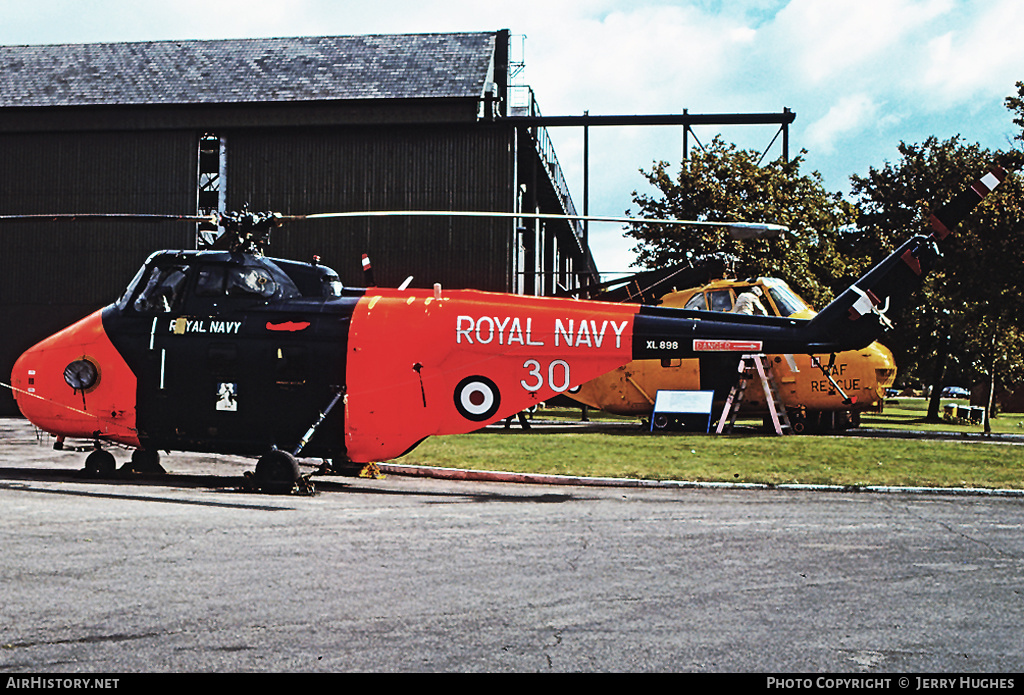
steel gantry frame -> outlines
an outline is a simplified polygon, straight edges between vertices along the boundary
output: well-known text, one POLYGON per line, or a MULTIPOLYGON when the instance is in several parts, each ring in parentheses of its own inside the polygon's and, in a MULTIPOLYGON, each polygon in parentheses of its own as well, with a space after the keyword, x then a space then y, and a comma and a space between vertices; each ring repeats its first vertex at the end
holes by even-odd
MULTIPOLYGON (((590 115, 588 111, 581 115, 549 116, 535 115, 503 116, 501 121, 526 128, 583 127, 583 215, 589 217, 589 129, 593 126, 683 126, 683 161, 688 159, 690 135, 694 126, 709 125, 727 126, 734 125, 779 125, 779 130, 766 148, 765 154, 781 135, 782 139, 782 158, 789 162, 789 127, 795 119, 796 113, 786 106, 781 112, 701 114, 691 114, 686 108, 679 114, 629 115, 590 115)), ((584 249, 589 249, 589 231, 587 221, 583 219, 582 241, 584 249)))

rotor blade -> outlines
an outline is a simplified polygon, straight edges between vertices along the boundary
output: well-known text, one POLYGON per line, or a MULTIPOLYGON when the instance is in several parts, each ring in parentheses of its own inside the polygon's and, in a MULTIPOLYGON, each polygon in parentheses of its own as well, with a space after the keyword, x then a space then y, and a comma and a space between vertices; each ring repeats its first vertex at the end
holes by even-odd
MULTIPOLYGON (((644 224, 725 227, 733 239, 773 238, 790 231, 786 226, 768 223, 708 221, 581 215, 471 211, 394 210, 390 211, 356 211, 295 215, 269 214, 268 221, 274 226, 280 226, 283 222, 322 219, 380 217, 456 217, 546 219, 576 221, 612 222, 627 224, 644 224)), ((145 222, 184 221, 218 225, 224 223, 224 215, 216 213, 208 215, 178 215, 123 213, 54 213, 43 214, 0 215, 0 222, 120 220, 145 222)))
POLYGON ((217 223, 218 219, 216 215, 176 215, 154 214, 120 213, 55 213, 48 214, 0 215, 0 222, 62 221, 78 221, 117 220, 151 222, 174 221, 205 222, 217 223))
POLYGON ((923 279, 934 267, 941 254, 938 242, 947 237, 988 194, 1006 177, 1008 172, 995 165, 991 170, 939 208, 929 221, 933 231, 930 235, 918 234, 907 240, 813 317, 809 325, 821 326, 820 332, 831 340, 847 345, 854 345, 858 336, 863 336, 863 346, 880 337, 883 331, 891 329, 893 324, 888 315, 896 316, 909 303, 913 293, 920 287, 923 279))
POLYGON ((499 218, 546 219, 580 221, 614 222, 628 224, 650 224, 725 227, 739 238, 752 238, 756 236, 778 235, 790 231, 783 225, 763 223, 738 222, 700 221, 689 220, 578 215, 476 211, 402 210, 390 211, 359 211, 309 214, 305 215, 284 215, 279 218, 284 221, 340 218, 417 216, 499 218))
POLYGON ((982 200, 985 196, 999 185, 1007 176, 1007 171, 999 165, 993 165, 987 173, 976 180, 967 188, 961 192, 930 216, 929 223, 936 237, 942 239, 949 235, 952 229, 972 211, 982 200))

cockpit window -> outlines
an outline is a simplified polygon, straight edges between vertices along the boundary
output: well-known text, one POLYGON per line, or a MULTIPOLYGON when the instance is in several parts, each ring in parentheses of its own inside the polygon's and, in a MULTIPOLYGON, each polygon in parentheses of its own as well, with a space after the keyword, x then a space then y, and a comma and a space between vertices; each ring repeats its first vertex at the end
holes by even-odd
POLYGON ((226 267, 222 265, 207 265, 199 269, 195 293, 198 297, 218 297, 224 295, 225 277, 225 273, 226 267))
POLYGON ((230 296, 250 296, 268 299, 274 296, 278 288, 278 284, 266 269, 255 267, 240 267, 238 268, 229 268, 226 273, 225 284, 226 294, 230 296))
POLYGON ((250 267, 234 267, 222 265, 209 265, 199 268, 195 292, 198 297, 248 296, 266 299, 273 296, 277 288, 277 284, 265 269, 250 267))
POLYGON ((705 292, 700 292, 696 294, 688 300, 684 307, 685 309, 706 310, 721 312, 727 312, 731 311, 733 304, 733 297, 730 289, 719 289, 705 292))
POLYGON ((711 311, 724 312, 728 312, 732 310, 733 303, 732 294, 729 289, 724 289, 708 292, 708 298, 711 311))
POLYGON ((729 312, 733 310, 734 293, 738 295, 749 291, 754 286, 762 286, 769 296, 771 301, 763 297, 760 302, 770 316, 777 309, 777 316, 788 317, 795 313, 811 309, 801 298, 792 291, 784 281, 773 278, 761 278, 756 285, 736 285, 731 288, 714 289, 696 293, 685 304, 684 309, 729 312))
POLYGON ((287 276, 282 273, 276 276, 267 267, 246 265, 208 264, 200 267, 197 274, 195 293, 197 297, 213 298, 220 297, 247 298, 267 300, 275 297, 284 298, 295 296, 299 293, 287 276))
POLYGON ((706 306, 703 292, 698 292, 689 299, 684 306, 685 309, 698 310, 706 310, 706 306))
POLYGON ((180 262, 146 264, 131 284, 126 295, 135 299, 125 299, 135 311, 148 314, 185 311, 208 310, 212 307, 223 307, 225 302, 244 300, 261 302, 287 300, 300 296, 300 292, 290 277, 274 264, 262 258, 260 263, 242 262, 207 261, 188 259, 184 262, 180 262), (197 299, 202 304, 198 307, 192 305, 197 299))
POLYGON ((773 283, 766 283, 766 287, 781 316, 787 317, 797 312, 811 308, 801 299, 783 282, 773 283))
POLYGON ((321 278, 322 288, 322 296, 327 297, 340 297, 343 293, 343 285, 339 277, 331 271, 331 274, 326 274, 321 278))
POLYGON ((135 310, 144 313, 163 313, 170 312, 177 308, 185 284, 187 265, 174 265, 172 266, 156 266, 152 267, 143 288, 136 298, 133 305, 135 310))
POLYGON ((315 263, 302 263, 275 259, 275 264, 283 270, 294 283, 303 297, 327 298, 343 296, 343 286, 336 272, 331 268, 315 263))

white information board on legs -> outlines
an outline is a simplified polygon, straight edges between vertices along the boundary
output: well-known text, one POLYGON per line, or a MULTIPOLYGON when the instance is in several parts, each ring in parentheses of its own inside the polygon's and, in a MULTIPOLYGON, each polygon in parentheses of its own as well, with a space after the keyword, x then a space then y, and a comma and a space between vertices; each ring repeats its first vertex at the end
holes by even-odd
POLYGON ((663 429, 680 429, 705 432, 709 431, 714 391, 687 391, 659 390, 656 395, 651 421, 651 431, 663 429))

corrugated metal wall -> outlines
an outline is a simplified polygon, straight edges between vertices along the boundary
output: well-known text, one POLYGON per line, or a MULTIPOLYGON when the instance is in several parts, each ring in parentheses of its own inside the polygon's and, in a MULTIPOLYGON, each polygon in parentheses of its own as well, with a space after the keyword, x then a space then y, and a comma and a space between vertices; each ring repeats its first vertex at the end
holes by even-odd
MULTIPOLYGON (((195 208, 196 133, 166 131, 157 133, 41 133, 0 135, 0 214, 27 214, 101 212, 188 213, 195 208)), ((71 322, 116 299, 152 250, 193 245, 195 225, 178 223, 161 225, 101 222, 34 222, 4 225, 0 234, 0 381, 8 381, 14 360, 27 347, 71 322)), ((0 388, 0 415, 16 413, 9 390, 0 388)))
MULTIPOLYGON (((60 133, 0 135, 0 214, 90 213, 95 212, 143 213, 191 213, 195 207, 196 134, 189 132, 154 133, 60 133)), ((100 222, 40 222, 9 224, 2 229, 3 269, 0 278, 0 304, 101 304, 114 299, 149 253, 160 248, 191 244, 193 224, 155 225, 104 221, 100 222)))
MULTIPOLYGON (((403 209, 512 211, 516 178, 512 130, 500 127, 462 125, 442 127, 406 126, 211 130, 226 137, 228 209, 237 209, 248 202, 252 209, 295 213, 403 209)), ((0 214, 26 214, 102 212, 188 214, 196 211, 198 131, 162 131, 142 132, 64 132, 0 134, 0 214)), ((17 356, 33 343, 118 297, 144 259, 156 249, 194 247, 195 225, 188 223, 89 222, 8 223, 0 231, 0 324, 4 327, 0 347, 0 380, 5 381, 17 356)), ((511 219, 397 218, 300 222, 276 231, 269 254, 301 260, 316 255, 339 271, 345 284, 362 286, 361 253, 370 254, 378 284, 395 286, 412 274, 415 285, 507 291, 512 287, 514 223, 511 219)), ((9 391, 0 389, 0 415, 17 413, 9 391)))
MULTIPOLYGON (((514 158, 510 129, 469 126, 431 127, 396 127, 392 126, 273 130, 243 130, 227 132, 228 207, 239 207, 247 202, 253 210, 273 210, 291 214, 377 210, 428 210, 511 211, 514 200, 514 158)), ((338 271, 346 285, 363 285, 360 256, 368 252, 373 263, 377 284, 395 286, 412 274, 414 287, 431 287, 436 281, 447 287, 506 291, 511 288, 513 221, 509 219, 423 218, 398 217, 311 221, 290 225, 275 232, 269 254, 304 259, 316 254, 338 271)))

